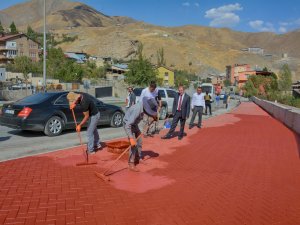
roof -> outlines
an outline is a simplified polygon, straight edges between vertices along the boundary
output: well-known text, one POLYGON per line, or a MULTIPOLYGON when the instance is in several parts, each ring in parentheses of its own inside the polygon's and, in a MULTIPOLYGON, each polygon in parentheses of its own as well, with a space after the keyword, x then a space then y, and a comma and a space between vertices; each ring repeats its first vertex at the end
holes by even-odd
POLYGON ((25 34, 21 33, 17 33, 19 34, 12 34, 8 35, 0 36, 0 41, 7 41, 12 39, 16 39, 14 38, 24 36, 26 37, 32 41, 38 44, 39 44, 38 42, 30 38, 25 34))
POLYGON ((128 65, 126 64, 114 64, 111 66, 117 67, 117 68, 125 70, 128 69, 128 65))
POLYGON ((175 71, 166 66, 157 66, 157 68, 160 68, 161 67, 173 72, 175 71))

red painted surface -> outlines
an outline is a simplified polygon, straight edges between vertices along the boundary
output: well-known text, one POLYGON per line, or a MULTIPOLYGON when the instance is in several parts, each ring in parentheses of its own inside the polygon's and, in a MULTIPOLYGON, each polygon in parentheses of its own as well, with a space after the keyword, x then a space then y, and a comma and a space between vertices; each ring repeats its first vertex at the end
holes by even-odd
POLYGON ((299 137, 252 103, 244 103, 232 113, 206 120, 202 130, 195 128, 187 130, 188 136, 181 141, 176 138, 169 140, 162 140, 158 137, 144 139, 144 152, 152 157, 143 164, 138 165, 141 173, 127 172, 126 157, 112 169, 111 183, 106 183, 94 175, 94 171, 102 172, 111 165, 116 156, 104 150, 92 156, 90 160, 97 160, 98 165, 86 167, 76 167, 75 164, 84 160, 81 147, 62 151, 0 163, 0 224, 109 224, 116 225, 152 224, 243 225, 269 225, 273 224, 294 225, 300 224, 300 184, 299 137))

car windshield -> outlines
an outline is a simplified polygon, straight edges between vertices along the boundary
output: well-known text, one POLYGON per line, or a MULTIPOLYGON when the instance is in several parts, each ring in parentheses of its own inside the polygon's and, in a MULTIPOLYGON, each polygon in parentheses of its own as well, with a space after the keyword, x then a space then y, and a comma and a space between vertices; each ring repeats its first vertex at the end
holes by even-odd
POLYGON ((140 96, 143 89, 144 88, 135 88, 133 91, 133 92, 136 96, 140 96))
POLYGON ((211 93, 212 89, 212 87, 210 86, 202 86, 202 92, 205 92, 203 93, 207 92, 211 93))
POLYGON ((37 93, 39 94, 35 94, 24 98, 16 102, 16 103, 21 104, 38 104, 50 98, 53 95, 46 93, 37 93))

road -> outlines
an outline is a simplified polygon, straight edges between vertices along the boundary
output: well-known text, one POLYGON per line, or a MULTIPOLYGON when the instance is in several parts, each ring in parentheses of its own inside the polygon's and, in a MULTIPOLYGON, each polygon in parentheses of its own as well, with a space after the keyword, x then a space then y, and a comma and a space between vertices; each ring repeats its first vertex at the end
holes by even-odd
MULTIPOLYGON (((79 140, 76 132, 72 131, 64 131, 62 135, 55 137, 50 137, 46 136, 41 132, 23 131, 0 126, 0 162, 6 160, 20 158, 26 156, 34 155, 57 150, 71 147, 79 145, 79 140)), ((105 141, 117 138, 124 137, 125 135, 123 128, 99 127, 98 130, 100 134, 101 141, 105 141)), ((231 101, 228 109, 220 108, 216 110, 213 104, 213 112, 214 116, 222 114, 227 112, 233 108, 238 104, 236 100, 231 101)), ((81 133, 84 143, 86 140, 86 132, 84 129, 81 133)), ((206 119, 210 116, 204 116, 203 120, 206 119)), ((161 120, 160 123, 164 123, 161 120)))

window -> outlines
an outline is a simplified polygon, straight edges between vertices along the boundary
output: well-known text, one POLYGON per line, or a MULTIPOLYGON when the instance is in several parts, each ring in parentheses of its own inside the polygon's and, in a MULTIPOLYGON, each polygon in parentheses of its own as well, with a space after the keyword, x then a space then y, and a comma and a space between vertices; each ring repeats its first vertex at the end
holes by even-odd
POLYGON ((167 72, 165 72, 165 76, 164 74, 165 78, 167 78, 169 77, 169 73, 167 72))
POLYGON ((162 98, 166 98, 165 91, 163 90, 159 90, 158 95, 162 98))
POLYGON ((68 95, 66 94, 65 94, 61 96, 55 101, 55 105, 68 105, 69 103, 66 96, 68 95))
POLYGON ((167 90, 167 94, 169 98, 175 98, 176 94, 176 92, 171 90, 167 90))

